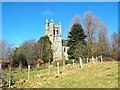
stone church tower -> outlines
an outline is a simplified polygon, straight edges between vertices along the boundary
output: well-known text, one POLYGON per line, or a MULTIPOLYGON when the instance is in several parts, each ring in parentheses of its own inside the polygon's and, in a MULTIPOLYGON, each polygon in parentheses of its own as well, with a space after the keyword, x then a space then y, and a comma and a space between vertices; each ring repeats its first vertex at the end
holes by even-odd
POLYGON ((63 56, 62 51, 63 51, 62 44, 62 39, 61 35, 62 37, 61 28, 61 23, 59 23, 55 25, 54 26, 54 21, 51 19, 49 23, 47 19, 45 25, 45 35, 49 35, 48 36, 52 44, 53 54, 53 61, 59 60, 62 59, 62 54, 63 56))

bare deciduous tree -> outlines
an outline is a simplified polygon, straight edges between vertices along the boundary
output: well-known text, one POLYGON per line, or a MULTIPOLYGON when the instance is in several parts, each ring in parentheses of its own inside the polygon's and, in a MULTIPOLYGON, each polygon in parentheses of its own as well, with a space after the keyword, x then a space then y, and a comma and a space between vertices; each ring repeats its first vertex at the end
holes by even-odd
POLYGON ((74 24, 80 24, 80 16, 79 15, 75 15, 72 20, 71 24, 69 28, 69 33, 71 29, 74 24))
POLYGON ((87 36, 87 46, 89 51, 88 52, 88 56, 91 56, 92 52, 92 45, 95 38, 96 30, 97 32, 97 21, 96 17, 91 13, 93 12, 88 11, 84 13, 83 17, 84 25, 84 29, 87 36))
POLYGON ((100 20, 98 20, 98 26, 99 24, 98 29, 98 43, 97 47, 98 45, 98 50, 100 54, 105 54, 109 53, 109 40, 108 31, 108 27, 100 20))
POLYGON ((9 44, 7 41, 3 40, 0 41, 1 42, 0 45, 0 51, 2 55, 2 57, 0 57, 2 59, 7 59, 8 60, 11 56, 13 53, 14 49, 13 45, 9 44))
POLYGON ((118 46, 120 44, 118 44, 120 37, 118 34, 119 33, 114 32, 111 37, 111 41, 112 39, 111 44, 111 54, 113 58, 117 60, 118 58, 117 59, 118 55, 118 49, 119 51, 118 46))

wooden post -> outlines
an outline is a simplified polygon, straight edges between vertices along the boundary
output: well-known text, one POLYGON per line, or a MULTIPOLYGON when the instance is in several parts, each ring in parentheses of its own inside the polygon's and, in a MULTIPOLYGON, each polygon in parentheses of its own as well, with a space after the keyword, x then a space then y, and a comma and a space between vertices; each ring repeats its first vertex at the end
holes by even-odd
POLYGON ((48 63, 46 63, 46 66, 48 66, 48 63))
POLYGON ((63 70, 65 70, 65 60, 63 60, 63 70))
POLYGON ((102 55, 101 56, 101 62, 103 62, 102 55))
POLYGON ((94 61, 94 57, 92 55, 92 64, 94 61))
POLYGON ((88 56, 87 58, 87 64, 88 62, 88 56))
POLYGON ((83 58, 79 57, 80 66, 81 70, 83 67, 82 63, 82 59, 83 58))
POLYGON ((59 62, 57 62, 57 70, 59 76, 60 74, 59 62))
POLYGON ((74 64, 74 59, 72 59, 73 63, 73 67, 75 63, 74 64))
POLYGON ((98 59, 96 56, 96 61, 97 63, 98 59))
POLYGON ((2 87, 2 62, 0 62, 0 87, 2 87))
POLYGON ((28 80, 30 77, 30 65, 28 65, 28 80))
POLYGON ((91 63, 92 59, 91 61, 91 57, 89 62, 91 63))
POLYGON ((12 69, 10 64, 9 71, 10 69, 9 74, 9 88, 11 88, 11 83, 12 77, 11 73, 12 75, 12 69))

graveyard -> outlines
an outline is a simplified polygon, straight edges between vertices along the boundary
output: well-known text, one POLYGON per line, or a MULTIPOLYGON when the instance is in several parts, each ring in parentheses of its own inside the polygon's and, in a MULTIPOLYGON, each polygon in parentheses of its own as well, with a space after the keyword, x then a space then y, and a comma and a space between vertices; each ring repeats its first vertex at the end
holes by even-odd
MULTIPOLYGON (((118 88, 118 62, 114 61, 110 61, 112 62, 98 62, 85 64, 83 65, 83 69, 80 69, 79 64, 69 65, 69 64, 65 66, 64 70, 63 71, 63 66, 60 67, 60 74, 58 74, 57 69, 57 67, 54 67, 50 68, 50 73, 48 69, 37 71, 31 71, 30 74, 30 79, 27 78, 28 73, 27 72, 23 73, 17 73, 14 75, 14 79, 16 79, 16 83, 10 88, 118 88)), ((120 79, 120 76, 119 77, 120 79)))
MULTIPOLYGON (((82 69, 80 63, 75 63, 73 59, 73 62, 70 64, 65 64, 57 66, 53 66, 51 63, 50 67, 48 64, 45 69, 37 70, 32 70, 31 68, 29 72, 28 71, 27 69, 23 69, 20 71, 19 69, 13 70, 11 76, 12 74, 12 81, 10 81, 14 84, 12 84, 8 87, 6 88, 118 88, 118 84, 120 84, 120 83, 118 80, 120 79, 120 75, 118 73, 118 69, 120 66, 119 62, 115 61, 111 61, 107 62, 103 60, 104 61, 92 61, 92 57, 90 62, 89 60, 87 63, 82 64, 82 69), (28 72, 29 73, 29 77, 28 74, 28 72)), ((6 70, 6 72, 4 72, 8 75, 5 77, 9 85, 10 74, 9 70, 6 70)), ((5 70, 6 69, 3 69, 3 73, 5 70)), ((94 57, 93 59, 95 59, 94 57)))

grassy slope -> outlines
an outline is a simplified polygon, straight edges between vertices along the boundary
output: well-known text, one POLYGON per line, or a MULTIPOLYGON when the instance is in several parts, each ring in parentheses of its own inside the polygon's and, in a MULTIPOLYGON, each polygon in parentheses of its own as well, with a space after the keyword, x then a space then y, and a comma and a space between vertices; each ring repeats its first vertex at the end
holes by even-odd
MULTIPOLYGON (((59 77, 55 74, 49 75, 45 75, 41 77, 40 74, 28 80, 23 80, 21 84, 21 81, 15 84, 15 87, 30 88, 41 88, 39 87, 46 88, 117 88, 118 86, 118 62, 112 61, 114 62, 100 62, 93 64, 88 64, 84 65, 83 69, 81 71, 80 68, 79 69, 78 64, 77 66, 73 68, 72 66, 66 66, 66 70, 62 71, 62 72, 59 77), (70 67, 72 68, 69 68, 70 67)), ((40 71, 39 73, 43 73, 43 70, 42 72, 40 71)), ((47 73, 47 71, 44 71, 44 73, 47 73)), ((16 76, 17 78, 17 75, 16 76)))

